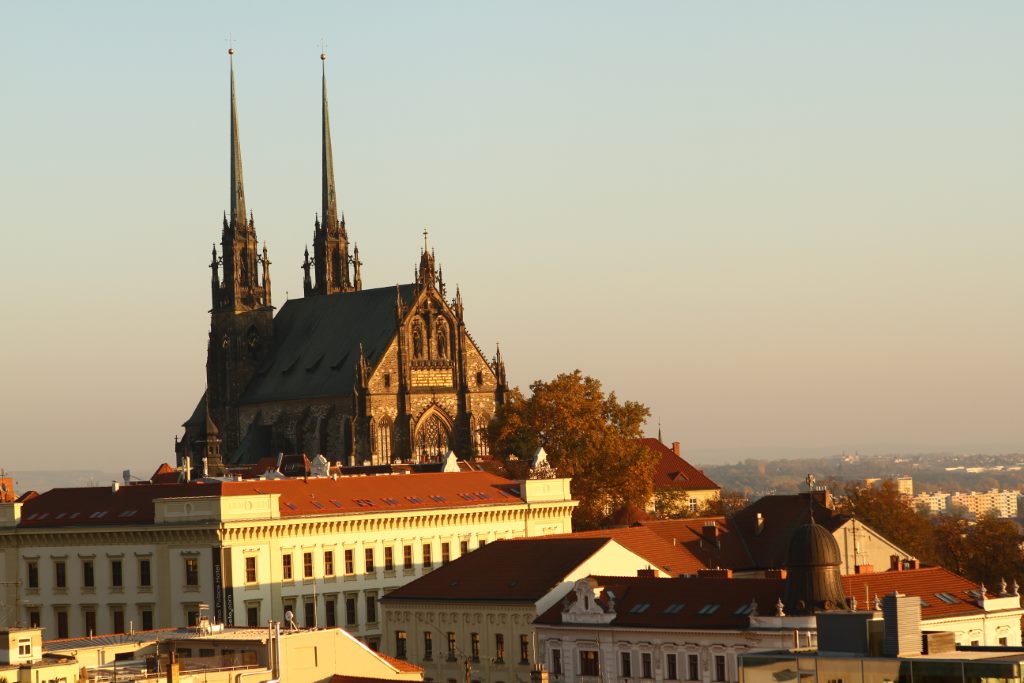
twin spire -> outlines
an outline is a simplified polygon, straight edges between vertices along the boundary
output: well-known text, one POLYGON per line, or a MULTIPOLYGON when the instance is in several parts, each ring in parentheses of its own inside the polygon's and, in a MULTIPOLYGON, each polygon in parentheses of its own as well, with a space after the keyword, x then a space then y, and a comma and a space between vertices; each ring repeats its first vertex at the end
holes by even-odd
MULTIPOLYGON (((322 65, 322 191, 321 212, 314 225, 313 250, 312 259, 308 253, 303 263, 305 296, 361 290, 361 277, 358 250, 350 257, 344 216, 339 214, 336 195, 328 104, 325 62, 327 54, 321 54, 322 65)), ((231 235, 224 243, 224 280, 225 286, 235 278, 227 273, 228 267, 241 269, 242 275, 255 274, 257 257, 255 249, 245 249, 235 258, 235 250, 227 244, 246 235, 255 241, 255 232, 251 217, 246 212, 240 145, 233 59, 234 49, 230 48, 230 182, 230 216, 225 217, 226 238, 230 226, 231 235)))

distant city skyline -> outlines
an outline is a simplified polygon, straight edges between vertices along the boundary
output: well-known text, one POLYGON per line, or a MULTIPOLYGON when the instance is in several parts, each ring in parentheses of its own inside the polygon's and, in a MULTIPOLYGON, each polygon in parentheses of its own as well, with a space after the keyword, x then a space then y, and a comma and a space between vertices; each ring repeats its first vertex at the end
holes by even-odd
POLYGON ((0 285, 9 297, 4 324, 0 424, 7 438, 5 469, 130 469, 143 476, 173 457, 173 440, 202 387, 209 314, 209 253, 228 205, 228 34, 233 35, 247 203, 271 254, 275 304, 302 295, 301 260, 320 204, 320 43, 325 40, 338 194, 368 289, 411 281, 426 226, 450 289, 462 288, 469 327, 488 356, 500 341, 510 384, 521 386, 579 368, 625 399, 642 401, 653 411, 646 432, 681 444, 696 463, 793 453, 1023 452, 1024 226, 1024 89, 1016 86, 1024 61, 1024 7, 1011 3, 921 2, 846 5, 785 2, 762 6, 585 3, 304 5, 283 12, 266 3, 9 7, 0 34, 5 140, 0 175, 3 234, 0 285))

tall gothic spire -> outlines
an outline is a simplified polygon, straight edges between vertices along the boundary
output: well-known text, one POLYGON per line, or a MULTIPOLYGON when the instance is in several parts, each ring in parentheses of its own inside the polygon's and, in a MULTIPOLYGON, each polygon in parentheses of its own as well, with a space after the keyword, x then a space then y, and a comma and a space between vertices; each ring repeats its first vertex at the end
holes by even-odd
POLYGON ((339 218, 335 185, 326 80, 326 53, 321 53, 322 67, 322 205, 319 220, 315 221, 312 264, 315 275, 315 282, 305 295, 326 294, 361 290, 361 282, 353 282, 349 275, 351 262, 343 213, 339 218))
POLYGON ((236 225, 244 225, 247 221, 244 193, 241 155, 239 138, 233 60, 234 48, 229 48, 230 72, 230 140, 231 186, 231 221, 236 225))
POLYGON ((321 54, 322 66, 322 210, 321 215, 323 223, 333 227, 338 223, 338 215, 335 186, 330 129, 325 63, 327 54, 321 54))

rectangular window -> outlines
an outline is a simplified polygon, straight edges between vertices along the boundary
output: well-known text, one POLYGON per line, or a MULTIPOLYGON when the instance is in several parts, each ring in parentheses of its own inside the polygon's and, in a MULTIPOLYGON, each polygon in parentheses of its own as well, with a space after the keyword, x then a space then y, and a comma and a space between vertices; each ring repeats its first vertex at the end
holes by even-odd
POLYGON ((714 680, 719 682, 726 681, 726 659, 724 655, 715 655, 714 660, 714 670, 715 676, 714 680))
POLYGON ((599 676, 600 671, 599 666, 598 652, 593 650, 580 650, 580 673, 584 676, 599 676))
POLYGON ((450 562, 450 542, 445 542, 441 544, 442 558, 442 564, 445 565, 450 562))
POLYGON ((498 663, 503 663, 505 658, 505 646, 503 634, 497 633, 495 636, 495 661, 498 663))
POLYGON ((37 628, 40 626, 40 612, 37 610, 30 610, 28 620, 30 627, 37 628))
POLYGON ((91 560, 84 560, 82 564, 83 583, 83 587, 87 588, 91 588, 95 586, 94 567, 94 562, 91 560))
POLYGON ((370 574, 374 573, 375 570, 374 565, 374 548, 366 548, 364 552, 365 558, 365 573, 370 574))
POLYGON ((670 654, 672 653, 666 655, 666 679, 671 680, 678 680, 677 659, 676 654, 670 654))
POLYGON ((153 609, 144 609, 141 611, 142 623, 142 629, 146 631, 153 630, 154 625, 153 620, 153 609))
POLYGON ((456 636, 455 632, 447 632, 447 642, 448 652, 447 657, 448 661, 456 661, 456 636))
POLYGON ((125 617, 123 609, 114 609, 112 611, 113 633, 125 633, 125 617))
POLYGON ((698 499, 694 498, 689 498, 688 503, 688 508, 690 512, 696 512, 698 509, 698 499))
POLYGON ((528 635, 522 634, 520 637, 520 663, 525 664, 529 662, 529 650, 530 640, 528 635))
POLYGON ((556 676, 561 676, 563 672, 562 669, 562 664, 561 649, 551 649, 551 658, 552 674, 556 676))
POLYGON ((324 551, 324 574, 327 576, 334 576, 334 555, 333 551, 324 551))
POLYGON ((653 678, 652 653, 648 652, 643 652, 641 655, 641 674, 642 678, 647 679, 653 678))
POLYGON ((357 623, 357 604, 355 596, 345 596, 346 622, 346 626, 355 626, 357 623))
POLYGON ((471 657, 474 662, 480 662, 480 640, 479 633, 471 633, 471 657))
POLYGON ((333 598, 325 598, 325 625, 329 627, 335 627, 338 625, 337 620, 337 611, 336 600, 333 598))
POLYGON ((460 543, 460 556, 468 554, 469 550, 469 542, 466 540, 462 540, 460 543))
POLYGON ((377 620, 377 614, 376 595, 370 594, 367 595, 365 600, 366 612, 366 619, 367 623, 375 623, 377 620))
POLYGON ((65 639, 69 637, 68 622, 68 615, 66 611, 61 610, 56 612, 57 632, 57 637, 61 639, 65 639))
POLYGON ((316 625, 316 612, 315 603, 311 600, 304 601, 304 624, 306 628, 314 628, 316 625))
POLYGON ((187 586, 199 586, 199 574, 198 559, 193 557, 188 557, 184 559, 185 577, 185 582, 187 586))
POLYGON ((1004 647, 1008 645, 1008 639, 1005 637, 1000 637, 999 640, 999 645, 1004 647))
POLYGON ((31 639, 19 639, 18 644, 18 656, 23 657, 31 656, 32 652, 31 643, 31 639))
POLYGON ((623 678, 628 678, 632 677, 631 658, 631 652, 620 652, 620 676, 623 678))
POLYGON ((37 562, 33 561, 29 561, 27 564, 27 574, 28 588, 32 588, 35 589, 39 587, 39 575, 37 562))
POLYGON ((432 548, 431 544, 428 543, 423 545, 422 549, 423 553, 423 565, 426 569, 432 566, 432 560, 431 556, 432 548))
POLYGON ((403 660, 407 659, 407 635, 406 631, 395 631, 396 643, 396 657, 403 660))
POLYGON ((151 586, 151 561, 148 559, 141 559, 139 562, 139 585, 142 587, 147 587, 151 586))
POLYGON ((432 633, 428 631, 424 631, 423 636, 423 660, 432 660, 433 652, 432 633))
POLYGON ((687 657, 687 680, 694 681, 699 680, 699 656, 696 654, 689 654, 687 657))
POLYGON ((246 583, 253 584, 257 582, 257 572, 256 557, 245 557, 245 579, 246 583))
POLYGON ((405 569, 413 569, 413 545, 403 545, 403 565, 405 569))
POLYGON ((284 554, 282 557, 282 578, 285 580, 292 580, 293 576, 292 555, 290 554, 284 554))
POLYGON ((312 578, 314 573, 313 556, 313 552, 305 552, 303 555, 303 574, 304 578, 312 578))
POLYGON ((186 622, 187 626, 196 626, 198 622, 199 616, 199 611, 196 609, 191 607, 186 609, 186 622))
POLYGON ((89 637, 96 635, 96 614, 94 610, 86 610, 84 613, 84 619, 85 635, 89 637))
POLYGON ((394 569, 393 546, 386 546, 384 549, 384 567, 385 571, 393 571, 394 569))
POLYGON ((111 583, 112 587, 123 587, 123 562, 119 559, 111 560, 111 583))
POLYGON ((345 574, 348 575, 354 574, 354 551, 351 549, 345 549, 344 552, 345 574))
MULTIPOLYGON (((54 565, 55 571, 55 588, 66 588, 66 565, 64 561, 56 561, 54 565)), ((67 618, 65 612, 65 620, 67 618)))

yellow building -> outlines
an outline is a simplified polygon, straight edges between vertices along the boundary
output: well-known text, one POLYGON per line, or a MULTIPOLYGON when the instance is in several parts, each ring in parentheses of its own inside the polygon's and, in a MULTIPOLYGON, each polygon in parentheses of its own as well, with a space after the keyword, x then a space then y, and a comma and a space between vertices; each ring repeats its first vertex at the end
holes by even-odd
POLYGON ((375 647, 380 637, 380 596, 491 541, 569 532, 573 507, 567 478, 514 482, 481 471, 374 476, 201 482, 59 489, 0 505, 0 582, 5 592, 3 611, 8 624, 42 625, 51 639, 195 624, 207 604, 215 621, 230 625, 262 626, 270 619, 283 620, 289 611, 298 625, 342 626, 375 647))

